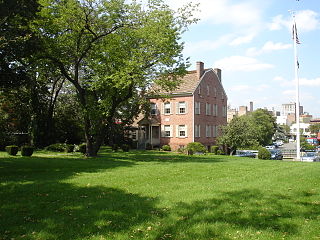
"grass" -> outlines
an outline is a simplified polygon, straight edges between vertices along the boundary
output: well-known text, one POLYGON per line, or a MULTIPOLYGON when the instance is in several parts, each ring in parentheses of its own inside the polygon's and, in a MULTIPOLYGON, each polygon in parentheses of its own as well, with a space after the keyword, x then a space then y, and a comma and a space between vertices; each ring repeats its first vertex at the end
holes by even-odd
POLYGON ((104 148, 99 157, 87 159, 78 154, 58 154, 50 152, 36 152, 33 157, 10 156, 0 151, 0 239, 58 240, 81 239, 99 240, 104 239, 116 240, 141 239, 163 240, 256 239, 320 239, 320 163, 310 163, 275 161, 209 155, 205 156, 188 156, 165 152, 150 151, 146 152, 131 151, 127 153, 119 152, 114 153, 104 148))

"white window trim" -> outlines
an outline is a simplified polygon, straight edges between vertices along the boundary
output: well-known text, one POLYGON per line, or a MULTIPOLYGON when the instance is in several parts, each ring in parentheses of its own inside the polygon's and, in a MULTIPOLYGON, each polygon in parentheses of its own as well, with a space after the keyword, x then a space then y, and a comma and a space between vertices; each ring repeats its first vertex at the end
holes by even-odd
POLYGON ((166 115, 171 115, 172 113, 172 106, 171 102, 167 102, 163 103, 163 114, 166 115), (166 109, 169 109, 165 107, 167 103, 168 104, 170 105, 169 110, 170 108, 170 113, 166 113, 166 109))
POLYGON ((186 138, 188 137, 187 126, 188 125, 177 125, 176 128, 176 137, 179 138, 186 138), (182 131, 184 130, 185 132, 185 136, 180 136, 180 131, 182 131), (182 130, 181 129, 181 128, 185 128, 182 130))

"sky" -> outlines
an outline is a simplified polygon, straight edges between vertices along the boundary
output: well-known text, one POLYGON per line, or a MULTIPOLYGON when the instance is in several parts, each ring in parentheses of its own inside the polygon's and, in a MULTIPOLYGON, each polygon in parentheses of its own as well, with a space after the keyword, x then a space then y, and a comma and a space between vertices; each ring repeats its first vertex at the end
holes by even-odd
MULTIPOLYGON (((254 108, 264 108, 280 110, 282 104, 296 101, 296 89, 293 42, 292 37, 292 15, 290 11, 294 11, 298 35, 301 44, 297 45, 299 68, 300 105, 304 106, 304 111, 320 119, 320 0, 269 0, 265 1, 257 0, 193 0, 194 3, 199 3, 199 11, 194 14, 201 20, 189 27, 188 31, 183 34, 182 39, 186 46, 183 53, 185 58, 189 57, 192 65, 189 70, 194 70, 196 61, 203 61, 206 68, 220 68, 222 72, 222 81, 228 97, 228 103, 233 109, 242 106, 248 106, 251 100, 254 104, 254 108)), ((169 5, 173 8, 177 8, 189 2, 189 0, 167 0, 169 5)))

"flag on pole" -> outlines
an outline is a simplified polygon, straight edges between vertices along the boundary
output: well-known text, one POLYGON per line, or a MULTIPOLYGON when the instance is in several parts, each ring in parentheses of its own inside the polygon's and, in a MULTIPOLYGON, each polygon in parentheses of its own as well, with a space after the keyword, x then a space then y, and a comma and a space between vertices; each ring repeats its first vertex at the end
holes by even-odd
POLYGON ((293 36, 292 36, 294 40, 295 38, 296 43, 299 44, 300 44, 299 38, 298 37, 296 23, 294 21, 292 32, 293 36))

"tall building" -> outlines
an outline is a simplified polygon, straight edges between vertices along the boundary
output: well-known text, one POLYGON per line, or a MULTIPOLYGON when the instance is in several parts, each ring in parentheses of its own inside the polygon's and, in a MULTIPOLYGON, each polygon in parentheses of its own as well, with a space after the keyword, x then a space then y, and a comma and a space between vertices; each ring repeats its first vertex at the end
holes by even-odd
MULTIPOLYGON (((286 116, 290 114, 296 114, 296 104, 294 103, 289 103, 287 104, 282 104, 281 109, 281 116, 286 116)), ((303 106, 300 106, 299 109, 299 114, 300 116, 303 112, 303 106)))

